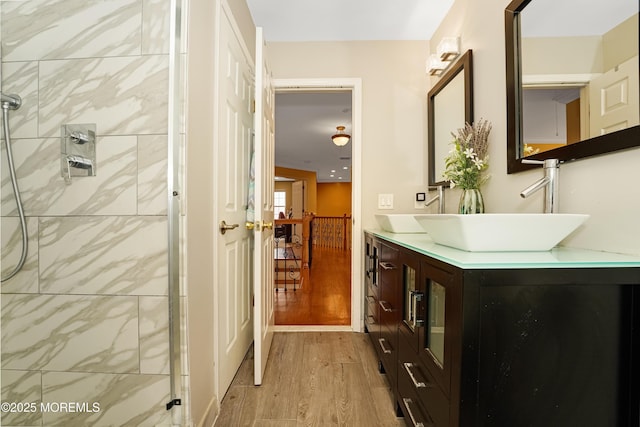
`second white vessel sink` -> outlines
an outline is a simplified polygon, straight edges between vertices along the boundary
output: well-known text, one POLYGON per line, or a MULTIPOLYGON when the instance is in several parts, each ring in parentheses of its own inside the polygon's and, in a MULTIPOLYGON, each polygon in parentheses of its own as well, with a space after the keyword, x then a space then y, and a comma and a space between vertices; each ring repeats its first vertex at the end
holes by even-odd
POLYGON ((449 214, 434 214, 432 215, 416 215, 416 220, 436 243, 472 252, 511 251, 549 251, 580 226, 588 219, 590 215, 578 214, 473 214, 469 215, 449 214))
POLYGON ((416 220, 416 215, 412 214, 376 214, 375 216, 378 223, 383 230, 394 233, 425 233, 425 230, 420 226, 416 220))

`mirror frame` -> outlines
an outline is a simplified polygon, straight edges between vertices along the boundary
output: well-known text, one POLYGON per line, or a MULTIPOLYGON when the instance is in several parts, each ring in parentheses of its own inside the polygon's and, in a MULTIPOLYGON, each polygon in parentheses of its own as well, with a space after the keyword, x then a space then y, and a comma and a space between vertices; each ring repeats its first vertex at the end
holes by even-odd
MULTIPOLYGON (((532 0, 513 0, 505 10, 506 85, 507 105, 507 172, 509 174, 531 169, 539 166, 521 163, 522 108, 521 109, 522 90, 520 13, 532 0)), ((542 160, 552 158, 556 158, 563 162, 595 156, 640 146, 640 124, 622 130, 584 140, 577 143, 549 150, 535 155, 527 156, 527 158, 542 160)))
POLYGON ((464 100, 465 122, 469 123, 473 123, 473 79, 472 50, 469 49, 443 74, 439 80, 428 93, 428 165, 429 169, 428 186, 435 186, 442 185, 449 188, 449 182, 445 180, 436 181, 435 172, 435 125, 435 113, 434 109, 435 101, 435 96, 439 94, 458 74, 464 70, 464 100))

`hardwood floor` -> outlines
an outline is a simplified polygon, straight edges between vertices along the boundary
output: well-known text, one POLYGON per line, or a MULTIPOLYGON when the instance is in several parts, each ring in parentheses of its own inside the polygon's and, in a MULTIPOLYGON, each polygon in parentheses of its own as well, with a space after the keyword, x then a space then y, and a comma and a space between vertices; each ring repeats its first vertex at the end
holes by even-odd
POLYGON ((313 250, 309 281, 296 291, 290 289, 286 291, 280 290, 274 294, 275 325, 351 325, 351 275, 350 252, 331 249, 314 248, 313 250))
POLYGON ((376 356, 367 334, 348 332, 317 332, 291 333, 281 332, 275 334, 262 386, 253 386, 253 356, 250 350, 221 405, 221 410, 215 426, 226 427, 238 426, 271 427, 333 426, 364 427, 406 426, 403 418, 396 418, 395 407, 385 375, 378 373, 376 356))

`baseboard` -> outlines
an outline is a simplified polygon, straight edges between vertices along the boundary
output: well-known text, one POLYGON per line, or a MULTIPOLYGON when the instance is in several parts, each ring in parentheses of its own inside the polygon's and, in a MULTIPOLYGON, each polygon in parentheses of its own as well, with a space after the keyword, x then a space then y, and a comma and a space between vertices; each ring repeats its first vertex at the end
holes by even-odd
POLYGON ((272 329, 275 332, 353 332, 353 329, 351 325, 346 325, 342 326, 336 325, 274 325, 272 329))
POLYGON ((209 404, 205 413, 201 419, 197 424, 197 427, 213 427, 218 417, 220 409, 220 406, 217 397, 215 395, 209 404))

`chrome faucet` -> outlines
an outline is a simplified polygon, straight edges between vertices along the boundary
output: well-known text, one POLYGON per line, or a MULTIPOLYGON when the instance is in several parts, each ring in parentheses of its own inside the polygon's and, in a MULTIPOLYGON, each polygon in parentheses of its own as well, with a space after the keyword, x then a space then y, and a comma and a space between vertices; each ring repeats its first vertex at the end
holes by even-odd
POLYGON ((437 190, 438 194, 428 201, 425 202, 425 207, 429 206, 438 200, 438 214, 444 214, 445 206, 445 198, 444 191, 445 189, 443 185, 436 186, 432 186, 428 187, 428 191, 437 190))
POLYGON ((558 183, 560 162, 558 159, 536 160, 523 159, 521 163, 528 164, 538 164, 543 166, 545 174, 542 178, 523 190, 520 194, 521 198, 525 198, 544 187, 545 191, 545 213, 555 213, 559 212, 558 199, 558 183))

